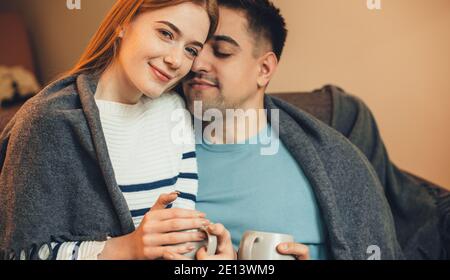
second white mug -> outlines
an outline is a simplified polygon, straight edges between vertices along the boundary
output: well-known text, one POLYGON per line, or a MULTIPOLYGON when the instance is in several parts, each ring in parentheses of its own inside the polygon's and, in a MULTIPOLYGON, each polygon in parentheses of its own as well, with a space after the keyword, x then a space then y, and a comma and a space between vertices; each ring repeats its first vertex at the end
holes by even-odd
POLYGON ((242 237, 239 249, 238 256, 238 260, 295 260, 294 256, 278 254, 277 247, 280 243, 290 242, 294 242, 293 236, 285 234, 253 231, 246 231, 242 237))

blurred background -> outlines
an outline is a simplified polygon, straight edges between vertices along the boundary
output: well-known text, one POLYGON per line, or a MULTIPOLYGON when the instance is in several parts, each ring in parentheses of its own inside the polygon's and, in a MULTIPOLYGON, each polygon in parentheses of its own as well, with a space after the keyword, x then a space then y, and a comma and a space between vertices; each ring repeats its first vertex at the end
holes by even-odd
MULTIPOLYGON (((288 92, 311 91, 327 84, 334 84, 359 97, 370 107, 378 123, 383 138, 392 159, 399 167, 443 186, 450 188, 450 0, 381 0, 381 9, 368 9, 367 0, 273 0, 280 8, 287 21, 289 33, 286 49, 277 74, 270 87, 269 92, 288 92)), ((0 0, 0 12, 3 16, 12 13, 20 16, 26 31, 25 44, 29 45, 29 56, 21 55, 24 67, 34 73, 39 84, 46 85, 60 73, 73 66, 115 0, 81 0, 81 9, 67 10, 66 0, 0 0)), ((11 37, 18 36, 18 31, 4 27, 5 22, 0 22, 1 29, 0 40, 0 65, 15 66, 8 60, 20 53, 28 53, 21 46, 9 44, 11 37)))

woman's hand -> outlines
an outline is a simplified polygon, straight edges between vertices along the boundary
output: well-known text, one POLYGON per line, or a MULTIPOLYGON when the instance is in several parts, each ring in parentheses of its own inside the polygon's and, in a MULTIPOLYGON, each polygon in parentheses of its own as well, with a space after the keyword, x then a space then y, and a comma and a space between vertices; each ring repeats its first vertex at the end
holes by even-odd
POLYGON ((194 249, 188 242, 202 241, 206 238, 206 234, 202 232, 179 232, 181 231, 194 229, 209 225, 210 223, 206 218, 205 214, 195 210, 179 209, 166 209, 166 206, 178 198, 178 193, 163 194, 147 214, 144 217, 140 225, 134 232, 124 236, 108 240, 103 251, 99 256, 99 259, 126 259, 153 260, 162 258, 165 253, 186 254, 194 249))
MULTIPOLYGON (((197 250, 196 259, 199 260, 237 260, 237 252, 234 250, 231 239, 231 236, 228 230, 221 224, 212 224, 207 227, 208 232, 217 237, 218 244, 216 254, 212 256, 207 255, 206 247, 202 247, 198 252, 197 250)), ((169 251, 164 253, 163 258, 167 260, 190 260, 189 258, 179 253, 169 251)))

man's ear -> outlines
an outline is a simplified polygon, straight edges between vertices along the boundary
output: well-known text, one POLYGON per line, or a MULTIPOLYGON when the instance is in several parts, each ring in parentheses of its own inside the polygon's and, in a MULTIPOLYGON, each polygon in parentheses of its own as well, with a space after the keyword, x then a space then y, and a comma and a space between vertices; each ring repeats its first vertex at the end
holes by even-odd
POLYGON ((276 56, 273 52, 269 52, 265 54, 265 55, 261 57, 259 61, 259 65, 257 81, 258 87, 267 87, 275 72, 277 68, 278 64, 278 60, 276 56))

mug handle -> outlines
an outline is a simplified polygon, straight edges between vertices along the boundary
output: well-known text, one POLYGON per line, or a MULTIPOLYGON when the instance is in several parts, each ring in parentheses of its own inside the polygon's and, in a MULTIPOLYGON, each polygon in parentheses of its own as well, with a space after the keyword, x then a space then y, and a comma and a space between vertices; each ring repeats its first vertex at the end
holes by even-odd
POLYGON ((206 227, 202 227, 201 230, 206 233, 208 242, 206 247, 208 256, 213 256, 216 254, 217 248, 217 236, 213 235, 209 233, 206 227))
POLYGON ((239 252, 240 260, 250 260, 252 259, 252 255, 253 247, 255 242, 258 237, 259 236, 254 233, 252 233, 249 237, 243 240, 242 249, 243 249, 242 252, 239 252))

